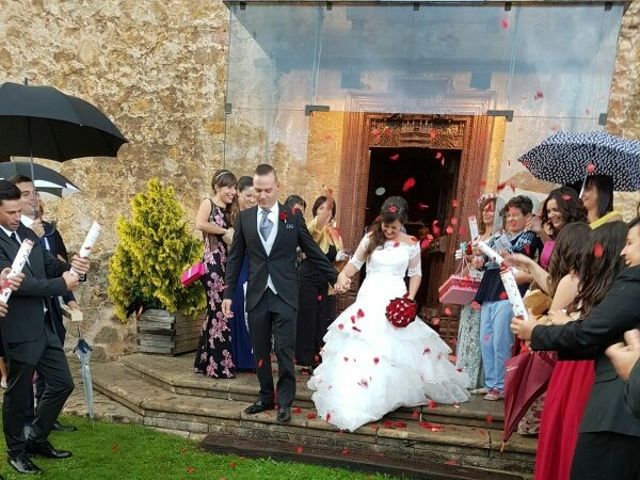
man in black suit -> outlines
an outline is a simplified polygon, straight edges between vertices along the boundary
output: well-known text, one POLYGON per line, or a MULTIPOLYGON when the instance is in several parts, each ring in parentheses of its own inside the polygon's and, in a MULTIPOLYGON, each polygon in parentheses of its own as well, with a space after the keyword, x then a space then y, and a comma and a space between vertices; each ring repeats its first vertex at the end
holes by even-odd
MULTIPOLYGON (((526 321, 514 317, 511 328, 520 339, 531 340, 531 347, 535 350, 556 350, 565 358, 595 358, 596 365, 595 380, 581 424, 572 466, 571 480, 634 479, 640 474, 640 420, 631 415, 625 407, 624 402, 626 384, 617 374, 605 351, 608 346, 622 339, 624 332, 640 325, 640 217, 629 224, 626 247, 622 251, 627 267, 616 280, 606 298, 583 319, 556 325, 538 325, 532 318, 526 321)), ((569 318, 562 312, 550 312, 553 323, 562 323, 569 318)))
MULTIPOLYGON (((40 245, 61 261, 68 262, 68 254, 63 240, 59 232, 54 228, 52 224, 43 220, 43 210, 42 203, 36 191, 35 186, 31 178, 21 175, 16 175, 7 179, 21 191, 21 202, 22 208, 21 223, 32 230, 39 238, 40 245)), ((55 332, 64 347, 66 331, 63 321, 61 301, 73 308, 79 308, 72 291, 61 297, 53 297, 51 301, 52 308, 50 313, 55 327, 55 332)), ((25 430, 25 436, 28 436, 31 425, 35 417, 35 405, 41 400, 45 386, 45 378, 41 372, 37 372, 35 395, 35 403, 32 399, 26 407, 25 430)), ((52 430, 63 431, 74 431, 78 429, 74 426, 61 424, 57 419, 52 430)))
MULTIPOLYGON (((249 258, 249 274, 246 298, 246 307, 257 375, 260 383, 260 399, 245 410, 249 415, 272 409, 276 401, 279 405, 278 421, 285 422, 291 419, 291 405, 294 399, 296 383, 294 367, 294 358, 298 301, 298 275, 295 267, 296 251, 298 246, 330 284, 335 284, 338 273, 311 237, 302 216, 298 211, 286 210, 277 200, 279 186, 275 170, 270 165, 262 164, 255 169, 254 186, 258 205, 240 213, 236 222, 234 238, 227 261, 225 281, 226 285, 222 307, 223 314, 229 319, 232 315, 232 300, 244 255, 249 258), (272 332, 279 371, 276 400, 270 358, 272 332)), ((338 288, 345 289, 342 284, 338 288)))
POLYGON ((622 342, 610 346, 606 351, 620 377, 627 382, 625 396, 625 403, 628 409, 635 417, 640 418, 640 330, 635 329, 626 332, 624 336, 626 344, 622 342))
POLYGON ((21 286, 9 299, 7 316, 0 322, 4 351, 8 369, 8 388, 5 393, 3 407, 3 428, 11 466, 20 473, 37 473, 41 470, 31 460, 31 455, 38 455, 56 459, 67 458, 72 454, 67 451, 56 450, 48 441, 48 435, 66 400, 74 387, 67 361, 51 317, 51 297, 64 294, 79 285, 79 276, 87 272, 89 264, 87 259, 73 258, 72 265, 75 273, 69 272, 71 265, 56 259, 40 246, 37 235, 20 223, 21 207, 20 190, 9 182, 0 181, 0 268, 11 266, 23 239, 33 240, 34 245, 24 270, 25 277, 21 286), (47 380, 45 391, 38 407, 29 438, 25 439, 23 433, 25 406, 32 395, 32 378, 36 370, 42 372, 47 380))

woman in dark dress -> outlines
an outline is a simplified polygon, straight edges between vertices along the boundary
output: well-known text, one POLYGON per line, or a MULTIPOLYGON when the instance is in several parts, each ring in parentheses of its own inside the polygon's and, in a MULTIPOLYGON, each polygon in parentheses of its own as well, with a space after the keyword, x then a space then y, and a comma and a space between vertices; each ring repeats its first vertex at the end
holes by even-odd
MULTIPOLYGON (((232 355, 237 371, 253 371, 255 367, 251 344, 245 314, 245 285, 248 280, 249 271, 248 258, 245 256, 239 276, 233 300, 233 317, 229 320, 231 331, 231 349, 232 355)), ((248 209, 256 205, 256 200, 252 177, 244 176, 238 180, 237 186, 239 206, 240 210, 248 209)))
MULTIPOLYGON (((296 363, 301 366, 313 368, 319 364, 320 357, 319 352, 323 344, 322 340, 330 323, 335 316, 330 310, 331 303, 328 297, 328 285, 325 277, 319 273, 311 262, 303 259, 300 270, 299 307, 297 320, 296 343, 296 363)), ((339 233, 330 224, 335 215, 336 209, 335 203, 331 197, 320 196, 316 200, 312 209, 313 219, 307 225, 309 232, 331 263, 335 263, 338 252, 342 252, 342 243, 339 233)))
POLYGON ((207 316, 202 328, 202 333, 194 363, 194 371, 215 378, 234 378, 236 369, 231 350, 231 331, 228 319, 222 314, 221 307, 228 248, 233 237, 233 227, 238 210, 236 188, 237 181, 235 175, 227 170, 220 170, 215 172, 211 185, 214 192, 213 198, 204 199, 199 208, 196 221, 196 228, 203 232, 204 244, 204 254, 203 259, 206 269, 205 275, 201 278, 207 297, 207 316))

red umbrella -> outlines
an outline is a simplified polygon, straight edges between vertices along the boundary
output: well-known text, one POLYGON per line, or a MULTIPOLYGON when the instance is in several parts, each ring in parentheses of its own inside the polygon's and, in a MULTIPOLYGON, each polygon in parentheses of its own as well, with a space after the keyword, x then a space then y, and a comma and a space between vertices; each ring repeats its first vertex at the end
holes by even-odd
POLYGON ((524 416, 531 405, 547 387, 557 360, 555 352, 533 352, 526 346, 519 354, 506 361, 506 367, 504 399, 505 411, 502 451, 511 435, 517 428, 518 423, 524 416))

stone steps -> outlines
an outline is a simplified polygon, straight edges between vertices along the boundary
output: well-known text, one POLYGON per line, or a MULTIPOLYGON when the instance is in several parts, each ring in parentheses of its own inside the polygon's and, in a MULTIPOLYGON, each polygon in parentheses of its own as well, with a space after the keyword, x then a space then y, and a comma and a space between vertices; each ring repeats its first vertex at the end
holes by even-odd
MULTIPOLYGON (((370 465, 373 470, 424 478, 434 479, 445 478, 473 478, 518 479, 531 477, 535 455, 535 441, 514 436, 504 453, 500 453, 501 433, 494 422, 487 422, 487 408, 482 413, 480 407, 502 408, 477 400, 474 405, 464 404, 459 407, 439 407, 432 409, 417 409, 417 419, 411 410, 407 412, 410 418, 399 424, 397 415, 363 427, 354 433, 342 432, 320 419, 314 418, 309 391, 301 387, 295 402, 292 422, 283 425, 276 421, 275 412, 266 412, 256 415, 246 415, 242 410, 256 398, 257 386, 253 375, 245 374, 233 380, 214 380, 190 373, 192 359, 151 356, 136 354, 125 358, 120 362, 93 365, 94 389, 138 414, 144 425, 165 430, 171 430, 196 438, 204 438, 203 447, 213 451, 239 453, 244 455, 267 456, 327 464, 346 465, 359 469, 364 465, 370 465), (440 427, 435 428, 422 422, 438 423, 440 427), (474 424, 482 419, 482 426, 474 424)), ((494 418, 502 419, 497 411, 494 418)))
MULTIPOLYGON (((228 380, 214 379, 191 373, 193 365, 193 357, 189 355, 178 357, 165 357, 137 354, 124 357, 121 361, 135 375, 155 385, 175 393, 194 396, 251 402, 256 400, 259 387, 255 374, 241 373, 234 379, 228 380)), ((472 397, 471 401, 461 406, 439 405, 434 408, 427 406, 412 408, 401 408, 390 414, 389 418, 400 420, 420 419, 426 421, 467 426, 488 427, 499 430, 503 428, 503 402, 486 402, 477 397, 472 397)), ((295 404, 300 407, 310 409, 314 407, 311 398, 312 393, 306 386, 308 376, 298 375, 295 404)))

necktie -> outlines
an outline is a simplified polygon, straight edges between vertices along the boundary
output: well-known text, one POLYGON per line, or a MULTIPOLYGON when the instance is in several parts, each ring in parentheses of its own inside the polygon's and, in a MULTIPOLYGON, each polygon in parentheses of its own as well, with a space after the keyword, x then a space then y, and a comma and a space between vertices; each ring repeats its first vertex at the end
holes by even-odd
POLYGON ((10 238, 18 245, 20 245, 20 242, 18 241, 17 236, 15 233, 11 233, 10 238))
POLYGON ((262 237, 265 242, 267 241, 272 230, 273 225, 272 221, 268 218, 269 210, 267 209, 262 209, 262 218, 260 224, 259 230, 262 237))

